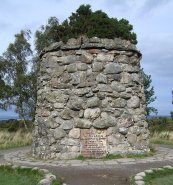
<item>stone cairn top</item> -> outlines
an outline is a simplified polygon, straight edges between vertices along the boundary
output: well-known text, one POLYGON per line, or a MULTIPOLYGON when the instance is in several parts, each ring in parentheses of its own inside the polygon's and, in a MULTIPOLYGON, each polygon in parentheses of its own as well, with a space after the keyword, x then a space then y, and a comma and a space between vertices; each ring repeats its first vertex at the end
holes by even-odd
POLYGON ((136 45, 133 44, 129 41, 120 39, 120 38, 109 39, 105 38, 100 38, 96 37, 88 38, 79 37, 78 39, 72 38, 67 41, 67 43, 63 43, 62 41, 56 42, 52 44, 48 47, 44 48, 40 55, 40 59, 45 53, 50 52, 51 52, 59 50, 68 50, 85 49, 89 49, 93 48, 109 50, 129 51, 132 51, 137 53, 139 57, 142 55, 138 49, 137 51, 136 45))

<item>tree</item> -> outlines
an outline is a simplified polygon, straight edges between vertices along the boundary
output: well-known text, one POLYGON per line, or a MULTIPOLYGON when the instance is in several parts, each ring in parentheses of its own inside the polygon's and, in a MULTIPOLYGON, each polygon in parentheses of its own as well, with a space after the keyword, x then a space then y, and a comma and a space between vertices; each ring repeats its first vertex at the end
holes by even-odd
POLYGON ((171 118, 173 121, 173 111, 170 112, 171 118))
POLYGON ((2 58, 4 57, 0 57, 0 88, 1 86, 0 91, 0 109, 2 109, 6 110, 9 106, 9 105, 8 101, 11 96, 11 87, 5 83, 5 79, 3 79, 3 76, 6 74, 8 65, 10 64, 2 58))
POLYGON ((147 75, 143 70, 143 68, 141 71, 143 79, 144 86, 144 90, 146 101, 146 108, 147 116, 151 114, 152 113, 158 114, 156 113, 158 112, 156 108, 149 106, 150 104, 156 100, 155 92, 154 91, 154 87, 152 86, 151 85, 152 82, 151 75, 147 75))
POLYGON ((48 24, 44 26, 43 24, 41 27, 41 29, 36 31, 35 36, 35 44, 36 50, 38 54, 46 47, 50 45, 52 43, 60 40, 60 37, 58 33, 60 29, 60 27, 58 19, 55 17, 50 17, 48 20, 48 24))
POLYGON ((82 35, 84 35, 90 38, 92 37, 107 38, 112 38, 112 39, 116 37, 128 40, 133 43, 137 45, 137 40, 136 35, 133 31, 133 27, 129 22, 128 20, 124 19, 119 20, 116 18, 109 18, 109 16, 104 12, 100 10, 93 12, 90 5, 81 5, 76 11, 76 12, 71 14, 68 19, 67 19, 61 24, 59 24, 59 20, 55 17, 51 17, 48 19, 48 23, 44 26, 42 24, 41 29, 36 31, 35 36, 35 42, 36 50, 39 54, 43 49, 43 48, 49 46, 51 43, 60 41, 61 40, 65 42, 70 38, 77 38, 82 35))
POLYGON ((35 97, 34 99, 35 94, 32 92, 34 87, 35 83, 32 72, 28 72, 28 65, 31 65, 31 61, 32 53, 31 47, 29 43, 30 36, 31 32, 29 30, 25 31, 22 30, 20 33, 15 35, 15 39, 14 43, 10 43, 6 51, 0 59, 1 66, 3 66, 4 61, 6 63, 5 68, 1 74, 1 82, 3 85, 3 90, 8 89, 8 93, 5 97, 5 95, 1 96, 1 102, 3 96, 7 101, 9 106, 10 105, 15 105, 16 109, 15 111, 18 113, 20 118, 24 121, 25 126, 26 128, 25 120, 32 115, 31 113, 33 108, 32 108, 35 103, 35 97))

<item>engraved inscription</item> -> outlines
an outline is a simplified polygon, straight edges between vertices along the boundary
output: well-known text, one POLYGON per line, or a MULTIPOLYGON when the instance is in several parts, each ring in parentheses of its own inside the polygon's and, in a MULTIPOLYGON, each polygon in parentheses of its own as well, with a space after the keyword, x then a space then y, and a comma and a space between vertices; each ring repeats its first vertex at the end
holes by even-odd
POLYGON ((106 135, 106 130, 94 129, 81 129, 81 155, 83 155, 85 157, 94 157, 98 158, 106 155, 107 150, 106 135))

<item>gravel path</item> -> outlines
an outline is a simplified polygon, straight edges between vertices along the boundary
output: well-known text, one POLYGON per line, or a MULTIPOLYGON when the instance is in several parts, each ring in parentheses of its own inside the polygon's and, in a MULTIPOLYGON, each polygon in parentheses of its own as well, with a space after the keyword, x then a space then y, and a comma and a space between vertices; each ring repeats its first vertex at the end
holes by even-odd
POLYGON ((23 148, 8 150, 4 150, 0 151, 0 163, 5 162, 11 162, 15 164, 32 166, 36 166, 50 170, 51 172, 60 177, 64 178, 66 184, 71 185, 128 185, 130 181, 130 177, 137 173, 153 167, 161 167, 165 165, 173 165, 173 146, 161 145, 163 146, 157 146, 157 154, 154 156, 141 159, 125 159, 103 160, 87 160, 83 161, 75 160, 50 160, 46 161, 40 160, 35 161, 35 160, 26 157, 26 153, 31 149, 27 147, 23 148))

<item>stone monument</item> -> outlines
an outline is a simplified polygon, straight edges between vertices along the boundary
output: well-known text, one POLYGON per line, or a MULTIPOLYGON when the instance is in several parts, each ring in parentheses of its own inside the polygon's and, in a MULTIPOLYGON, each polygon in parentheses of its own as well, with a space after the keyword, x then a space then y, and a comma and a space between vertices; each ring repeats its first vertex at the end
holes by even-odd
POLYGON ((44 49, 40 56, 40 67, 38 79, 37 104, 33 135, 33 140, 32 155, 46 159, 50 158, 69 159, 74 158, 80 155, 87 157, 93 157, 100 158, 108 154, 127 153, 141 153, 149 151, 149 136, 148 125, 146 120, 144 88, 142 78, 140 71, 140 64, 141 54, 136 48, 136 46, 127 41, 118 38, 112 39, 102 39, 96 37, 92 38, 83 38, 81 43, 81 38, 77 39, 69 39, 66 44, 59 42, 53 44, 49 47, 44 49))

